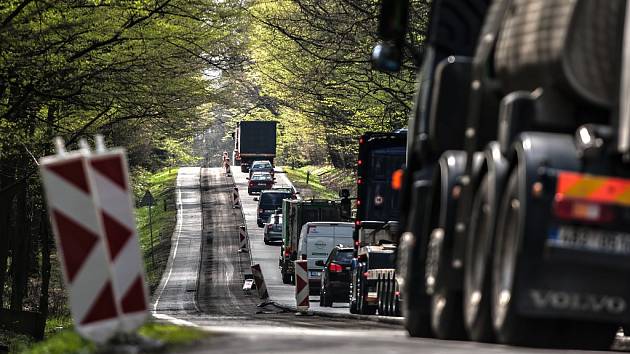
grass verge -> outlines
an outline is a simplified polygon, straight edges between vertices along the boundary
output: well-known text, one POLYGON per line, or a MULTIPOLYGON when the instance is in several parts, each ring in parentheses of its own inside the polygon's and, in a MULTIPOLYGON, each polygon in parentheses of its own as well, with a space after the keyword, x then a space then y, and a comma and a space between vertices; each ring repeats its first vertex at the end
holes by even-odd
MULTIPOLYGON (((67 329, 43 341, 38 343, 27 349, 16 351, 25 354, 84 354, 95 353, 99 349, 95 344, 84 339, 75 332, 71 330, 67 329)), ((167 349, 187 344, 194 343, 209 336, 209 334, 200 330, 190 327, 179 326, 168 324, 161 324, 150 322, 141 327, 137 332, 142 336, 161 341, 166 344, 167 349)))
POLYGON ((318 166, 309 165, 294 169, 287 166, 282 167, 290 180, 300 191, 304 199, 312 198, 337 199, 339 194, 339 190, 343 188, 353 188, 354 179, 350 171, 337 169, 331 166, 318 166), (306 183, 308 175, 308 184, 306 183))
POLYGON ((143 252, 148 284, 152 293, 158 285, 170 253, 170 239, 176 223, 175 195, 174 190, 178 169, 166 169, 148 176, 141 182, 143 186, 149 190, 155 199, 155 204, 151 208, 151 215, 152 227, 149 221, 149 207, 145 206, 137 206, 136 211, 136 218, 141 248, 143 252))

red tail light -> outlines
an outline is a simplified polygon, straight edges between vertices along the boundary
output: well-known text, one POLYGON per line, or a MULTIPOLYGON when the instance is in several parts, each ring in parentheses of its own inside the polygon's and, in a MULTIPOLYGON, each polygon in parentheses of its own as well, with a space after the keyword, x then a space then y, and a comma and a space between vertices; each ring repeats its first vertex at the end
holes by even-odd
POLYGON ((357 163, 360 167, 363 163, 363 161, 359 159, 357 162, 357 163))
POLYGON ((249 187, 251 187, 255 184, 251 181, 249 181, 248 184, 249 187))
POLYGON ((334 272, 336 273, 341 272, 343 271, 343 267, 340 265, 335 263, 331 263, 328 268, 330 272, 334 272))
POLYGON ((579 220, 589 222, 596 222, 600 223, 611 222, 616 218, 614 206, 607 204, 600 203, 576 199, 566 198, 561 194, 557 193, 555 197, 553 208, 554 213, 558 218, 568 220, 579 220))
POLYGON ((286 250, 285 249, 284 255, 285 257, 289 257, 290 255, 290 251, 286 250))
POLYGON ((358 178, 357 180, 357 184, 360 185, 364 184, 363 183, 363 179, 362 178, 358 178))
POLYGON ((267 227, 268 230, 270 230, 274 227, 273 226, 272 224, 268 224, 267 227))
POLYGON ((364 272, 363 275, 366 279, 369 275, 369 272, 364 272))
POLYGON ((361 221, 359 220, 355 220, 355 224, 356 226, 360 226, 361 225, 361 221))
POLYGON ((356 199, 356 203, 358 207, 359 206, 361 205, 361 200, 360 199, 356 199))
POLYGON ((364 138, 362 137, 359 138, 359 143, 362 144, 364 143, 364 138))

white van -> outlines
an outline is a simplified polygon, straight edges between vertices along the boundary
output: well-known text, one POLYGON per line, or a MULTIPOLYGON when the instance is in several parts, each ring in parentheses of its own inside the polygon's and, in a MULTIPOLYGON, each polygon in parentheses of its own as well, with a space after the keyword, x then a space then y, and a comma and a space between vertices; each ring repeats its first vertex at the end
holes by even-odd
POLYGON ((341 244, 348 247, 353 247, 353 239, 354 223, 342 222, 327 222, 308 222, 302 226, 298 247, 298 253, 297 258, 308 261, 307 267, 311 293, 319 293, 321 271, 322 267, 316 265, 316 261, 321 260, 326 261, 330 253, 335 246, 341 244))

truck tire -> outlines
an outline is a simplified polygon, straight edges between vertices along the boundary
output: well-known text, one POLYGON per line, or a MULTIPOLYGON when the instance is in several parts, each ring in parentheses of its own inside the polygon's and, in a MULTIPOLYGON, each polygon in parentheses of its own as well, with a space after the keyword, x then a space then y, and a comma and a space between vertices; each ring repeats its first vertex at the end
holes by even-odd
POLYGON ((399 266, 405 282, 402 290, 404 300, 402 310, 405 320, 405 327, 411 337, 432 337, 430 318, 430 300, 425 291, 424 282, 424 257, 421 253, 426 253, 426 245, 422 246, 422 241, 417 237, 409 233, 405 233, 401 239, 402 240, 399 247, 399 266))
POLYGON ((491 270, 492 239, 494 235, 494 226, 496 210, 496 206, 489 193, 489 177, 487 174, 482 180, 473 201, 470 223, 470 231, 467 238, 464 272, 464 282, 463 301, 464 319, 466 330, 471 340, 482 342, 494 342, 494 330, 492 326, 491 309, 491 290, 490 286, 491 270))
POLYGON ((352 300, 350 301, 349 312, 352 314, 356 314, 358 313, 357 308, 357 302, 356 300, 352 300))
POLYGON ((492 281, 492 320, 497 340, 503 344, 533 346, 549 345, 558 340, 553 338, 554 334, 555 324, 552 320, 533 319, 525 317, 517 313, 514 289, 520 254, 520 242, 524 228, 525 214, 524 196, 520 195, 519 190, 526 190, 520 184, 517 166, 510 174, 503 197, 499 205, 499 211, 494 249, 495 255, 493 260, 492 281))
POLYGON ((283 284, 293 284, 292 279, 292 278, 291 274, 288 274, 286 268, 284 268, 281 273, 282 273, 282 278, 283 284))
POLYGON ((385 315, 384 311, 385 307, 384 300, 384 288, 383 283, 381 279, 381 275, 379 273, 377 281, 377 288, 378 304, 377 309, 378 315, 384 316, 385 315))

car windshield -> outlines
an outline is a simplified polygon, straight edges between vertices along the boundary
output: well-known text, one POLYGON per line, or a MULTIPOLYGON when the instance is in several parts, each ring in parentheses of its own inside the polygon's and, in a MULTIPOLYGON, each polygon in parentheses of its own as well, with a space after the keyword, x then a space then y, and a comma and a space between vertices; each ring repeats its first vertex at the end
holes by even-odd
POLYGON ((282 199, 291 199, 291 193, 275 192, 263 192, 260 198, 260 205, 268 209, 272 207, 276 208, 282 205, 282 199))
POLYGON ((350 264, 352 260, 353 256, 353 251, 351 250, 339 250, 335 256, 334 261, 336 263, 346 264, 350 264))

